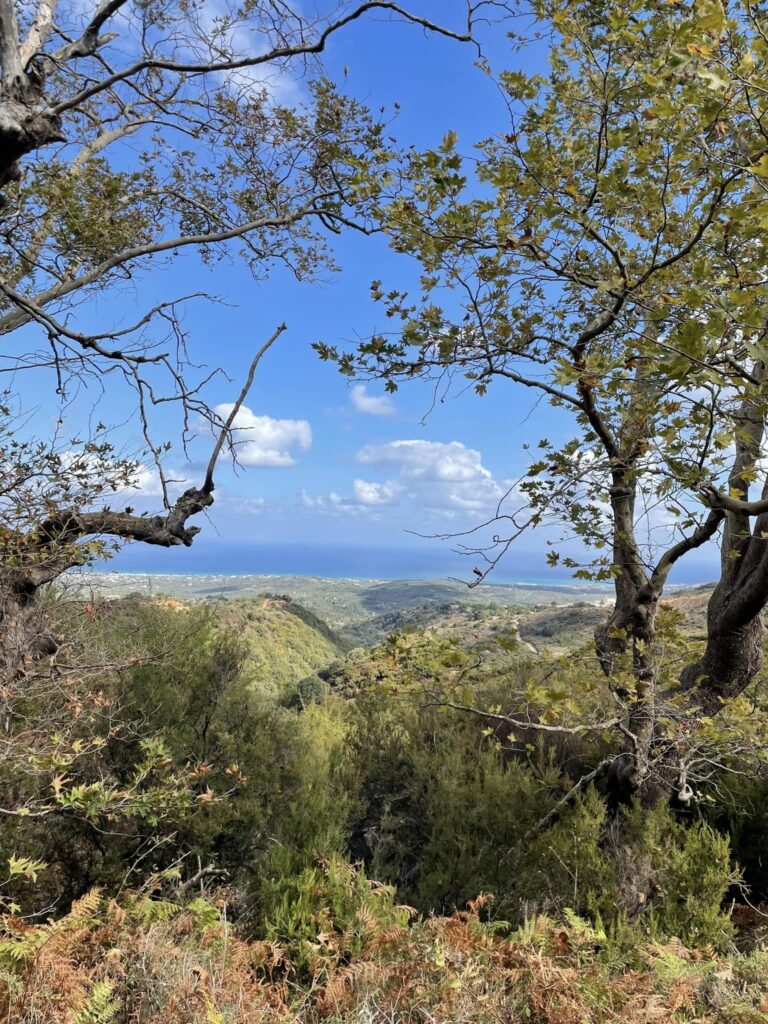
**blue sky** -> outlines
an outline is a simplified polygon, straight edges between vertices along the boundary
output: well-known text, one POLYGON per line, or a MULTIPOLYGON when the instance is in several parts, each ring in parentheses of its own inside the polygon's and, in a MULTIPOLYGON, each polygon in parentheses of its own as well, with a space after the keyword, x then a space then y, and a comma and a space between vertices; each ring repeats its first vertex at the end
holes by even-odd
MULTIPOLYGON (((495 385, 482 400, 469 392, 433 406, 431 388, 415 381, 387 400, 378 386, 357 387, 315 356, 310 344, 319 340, 343 347, 383 327, 381 310, 368 298, 371 280, 381 277, 387 286, 407 286, 419 276, 416 263, 388 251, 380 239, 347 235, 334 244, 340 271, 314 283, 299 284, 283 271, 257 284, 234 259, 208 269, 188 252, 169 270, 137 285, 136 291, 106 295, 104 309, 120 301, 129 313, 169 294, 204 290, 221 296, 222 304, 190 303, 185 316, 192 354, 200 362, 224 368, 233 381, 241 380, 254 351, 283 319, 289 328, 260 367, 242 426, 251 443, 241 450, 242 472, 221 468, 215 507, 192 551, 133 550, 115 563, 126 568, 181 572, 217 568, 216 551, 230 550, 221 571, 276 571, 274 559, 264 568, 264 544, 283 550, 313 547, 401 550, 393 575, 445 575, 457 570, 444 545, 412 538, 408 530, 429 534, 464 529, 484 519, 497 498, 527 465, 522 445, 544 436, 554 440, 568 433, 568 418, 510 385, 495 385), (426 561, 419 553, 433 544, 426 561), (230 554, 242 549, 242 562, 230 554)), ((366 18, 339 34, 329 46, 325 63, 338 81, 346 74, 347 90, 374 107, 400 105, 393 131, 401 144, 436 145, 449 128, 458 132, 461 149, 506 128, 506 111, 494 84, 475 65, 472 47, 426 35, 416 27, 366 18)), ((545 537, 528 535, 508 558, 499 578, 545 578, 545 537)), ((424 0, 411 7, 436 19, 461 24, 463 0, 424 0)), ((508 54, 503 32, 498 26, 486 32, 485 49, 497 66, 511 67, 521 57, 508 54)), ((97 410, 100 417, 116 424, 130 407, 112 392, 97 410)), ((238 387, 221 379, 208 392, 212 404, 232 402, 238 387)), ((74 426, 89 413, 93 396, 83 395, 66 414, 74 426)), ((689 579, 707 578, 708 554, 689 570, 689 579)), ((184 475, 195 473, 177 454, 169 462, 184 475)), ((117 431, 129 446, 133 437, 129 423, 117 431)), ((531 52, 523 58, 532 66, 541 56, 531 52)), ((88 316, 99 317, 98 303, 88 316)))

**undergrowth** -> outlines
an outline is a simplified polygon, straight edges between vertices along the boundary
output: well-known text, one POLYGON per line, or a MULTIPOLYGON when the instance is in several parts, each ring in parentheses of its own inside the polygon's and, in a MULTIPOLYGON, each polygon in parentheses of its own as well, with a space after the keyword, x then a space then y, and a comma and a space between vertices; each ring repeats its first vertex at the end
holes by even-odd
POLYGON ((316 882, 323 894, 333 890, 343 921, 319 912, 313 941, 246 940, 228 921, 226 890, 182 905, 146 890, 114 901, 93 890, 57 921, 35 926, 10 915, 3 919, 0 946, 0 1020, 21 1024, 256 1024, 275 1021, 392 1024, 420 1021, 525 1024, 607 1024, 687 1021, 708 1024, 768 1022, 767 952, 721 956, 711 948, 689 949, 677 939, 635 945, 631 961, 605 930, 569 911, 562 920, 537 915, 512 933, 487 919, 490 897, 482 896, 451 916, 425 918, 407 925, 408 909, 395 907, 387 890, 366 880, 356 868, 320 863, 316 882))

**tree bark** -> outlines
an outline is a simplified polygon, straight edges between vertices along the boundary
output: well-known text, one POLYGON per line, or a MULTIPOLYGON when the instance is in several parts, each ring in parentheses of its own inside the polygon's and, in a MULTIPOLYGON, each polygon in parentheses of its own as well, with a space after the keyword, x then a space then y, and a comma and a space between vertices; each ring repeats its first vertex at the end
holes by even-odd
POLYGON ((48 108, 43 99, 44 76, 41 67, 33 62, 23 63, 14 0, 0 0, 0 189, 10 182, 20 177, 19 161, 26 155, 56 141, 64 141, 59 117, 48 108))
MULTIPOLYGON (((739 696, 756 676, 762 664, 763 611, 768 603, 768 511, 757 515, 751 528, 749 513, 731 509, 729 500, 725 514, 721 550, 721 576, 708 604, 706 648, 700 658, 686 667, 680 677, 681 689, 690 693, 692 702, 704 715, 711 716, 721 709, 723 700, 739 696)), ((763 396, 745 398, 736 421, 737 429, 736 451, 728 483, 728 496, 740 494, 746 497, 762 450, 768 416, 763 396)), ((762 385, 768 377, 766 363, 757 362, 752 369, 752 378, 762 385)), ((768 478, 763 484, 761 502, 768 498, 768 478)))

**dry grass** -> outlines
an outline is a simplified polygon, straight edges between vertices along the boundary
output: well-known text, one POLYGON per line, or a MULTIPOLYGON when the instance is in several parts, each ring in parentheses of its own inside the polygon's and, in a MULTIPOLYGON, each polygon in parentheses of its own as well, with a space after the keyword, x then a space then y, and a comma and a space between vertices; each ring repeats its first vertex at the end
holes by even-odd
POLYGON ((638 1024, 683 1021, 711 1024, 755 1024, 768 1022, 768 953, 719 960, 711 952, 686 950, 680 943, 648 944, 634 964, 608 963, 589 928, 538 919, 514 939, 501 939, 480 921, 482 900, 468 912, 418 923, 409 929, 394 927, 372 933, 361 955, 350 963, 328 955, 329 937, 318 942, 308 981, 300 982, 287 950, 275 943, 244 940, 226 922, 225 907, 197 901, 185 909, 139 896, 120 904, 102 900, 96 892, 77 904, 67 919, 36 928, 6 917, 0 948, 0 1021, 16 1024, 263 1024, 278 1022, 352 1024, 638 1024))

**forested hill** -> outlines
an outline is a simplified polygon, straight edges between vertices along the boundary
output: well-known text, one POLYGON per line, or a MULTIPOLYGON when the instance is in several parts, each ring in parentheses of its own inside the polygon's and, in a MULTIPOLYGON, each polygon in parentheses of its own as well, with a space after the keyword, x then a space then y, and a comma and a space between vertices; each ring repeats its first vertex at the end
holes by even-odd
MULTIPOLYGON (((454 637, 464 646, 475 646, 516 632, 528 650, 560 655, 590 642, 596 626, 605 620, 610 589, 591 585, 484 585, 473 589, 450 580, 368 580, 286 576, 237 576, 141 575, 115 574, 89 574, 77 581, 78 589, 84 585, 98 595, 115 599, 130 594, 156 595, 156 599, 211 604, 224 622, 230 622, 252 639, 251 667, 258 683, 286 675, 284 683, 292 683, 323 667, 352 648, 375 646, 392 633, 426 629, 444 637, 454 637), (290 665, 280 659, 288 652, 290 665)), ((680 614, 685 632, 697 636, 703 631, 710 586, 674 589, 664 603, 680 614)))
POLYGON ((310 611, 288 597, 270 594, 257 597, 222 603, 216 614, 222 626, 232 628, 248 644, 248 654, 244 669, 245 675, 259 691, 271 690, 278 694, 307 676, 343 656, 350 649, 350 644, 310 611))

